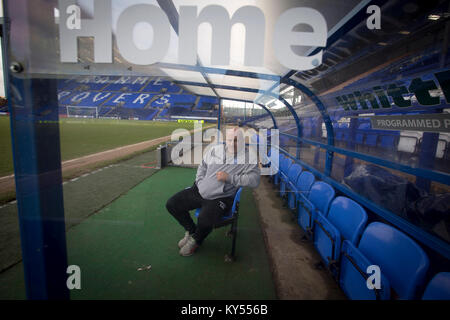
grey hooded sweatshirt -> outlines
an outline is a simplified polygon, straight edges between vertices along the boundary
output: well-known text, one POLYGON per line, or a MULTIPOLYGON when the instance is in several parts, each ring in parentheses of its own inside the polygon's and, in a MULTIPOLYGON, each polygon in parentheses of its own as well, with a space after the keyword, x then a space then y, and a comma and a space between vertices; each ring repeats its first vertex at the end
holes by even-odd
POLYGON ((260 170, 257 164, 241 163, 237 163, 236 159, 240 157, 232 159, 235 163, 226 163, 227 161, 226 147, 222 144, 219 144, 206 151, 202 162, 198 168, 196 178, 196 184, 202 197, 209 200, 226 197, 234 196, 239 187, 248 187, 255 188, 259 185, 260 177, 260 170), (226 172, 229 176, 227 182, 218 181, 215 174, 220 171, 226 172))

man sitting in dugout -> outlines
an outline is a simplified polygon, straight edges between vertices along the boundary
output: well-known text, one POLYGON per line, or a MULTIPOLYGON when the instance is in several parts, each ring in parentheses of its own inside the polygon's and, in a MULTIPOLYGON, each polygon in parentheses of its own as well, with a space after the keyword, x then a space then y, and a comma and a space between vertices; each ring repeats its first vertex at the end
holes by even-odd
POLYGON ((185 237, 178 242, 179 252, 182 256, 191 256, 213 229, 215 224, 232 208, 234 197, 239 187, 248 187, 255 188, 259 185, 260 177, 260 171, 258 164, 245 163, 245 142, 242 147, 238 149, 238 141, 245 141, 241 128, 226 129, 226 143, 215 145, 205 152, 202 163, 198 166, 195 182, 192 187, 187 188, 173 195, 166 203, 166 208, 185 230, 185 237), (197 208, 201 208, 196 225, 190 215, 189 211, 197 208))

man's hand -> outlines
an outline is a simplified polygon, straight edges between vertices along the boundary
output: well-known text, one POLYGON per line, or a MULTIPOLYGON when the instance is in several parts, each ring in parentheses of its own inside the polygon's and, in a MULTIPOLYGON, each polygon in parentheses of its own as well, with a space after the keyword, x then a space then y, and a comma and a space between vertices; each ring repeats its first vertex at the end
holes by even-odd
POLYGON ((221 181, 226 182, 228 178, 229 175, 226 172, 220 171, 216 173, 216 177, 218 181, 221 181))

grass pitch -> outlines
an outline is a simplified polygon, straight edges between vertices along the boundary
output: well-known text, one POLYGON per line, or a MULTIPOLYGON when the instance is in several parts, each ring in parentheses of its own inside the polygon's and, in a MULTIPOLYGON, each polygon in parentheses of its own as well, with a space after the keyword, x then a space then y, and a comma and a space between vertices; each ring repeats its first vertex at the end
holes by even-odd
MULTIPOLYGON (((62 161, 64 161, 99 152, 109 150, 115 148, 161 137, 170 135, 174 129, 182 128, 190 130, 194 128, 192 123, 161 122, 147 121, 92 119, 62 118, 60 122, 61 153, 62 161)), ((0 117, 0 176, 8 175, 13 173, 13 167, 11 143, 10 130, 10 121, 9 117, 0 117)))

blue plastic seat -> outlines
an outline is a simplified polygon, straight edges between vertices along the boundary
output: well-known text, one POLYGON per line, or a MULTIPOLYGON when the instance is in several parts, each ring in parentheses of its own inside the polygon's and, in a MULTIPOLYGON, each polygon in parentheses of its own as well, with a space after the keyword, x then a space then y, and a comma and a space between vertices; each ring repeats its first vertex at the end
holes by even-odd
POLYGON ((322 181, 318 181, 313 184, 307 197, 300 193, 298 195, 299 199, 298 204, 298 223, 304 231, 306 231, 308 235, 311 235, 314 227, 314 220, 318 211, 325 214, 328 212, 328 207, 335 195, 334 189, 328 184, 322 181))
POLYGON ((350 134, 349 129, 345 129, 343 133, 342 140, 346 142, 347 140, 348 142, 350 138, 350 134))
POLYGON ((355 136, 355 143, 362 145, 364 140, 364 134, 362 132, 358 132, 355 136))
POLYGON ((284 190, 284 186, 283 181, 287 179, 287 175, 290 165, 289 167, 288 158, 284 156, 280 159, 280 169, 278 173, 278 180, 280 195, 283 195, 284 190))
POLYGON ((367 215, 364 209, 356 202, 346 197, 340 196, 332 201, 327 215, 318 211, 314 223, 315 227, 314 232, 314 244, 327 267, 330 263, 336 265, 340 257, 341 244, 343 240, 349 240, 352 244, 356 244, 364 229, 367 223, 367 215))
POLYGON ((284 157, 280 152, 279 154, 279 156, 278 165, 276 169, 274 165, 274 172, 275 172, 273 176, 273 183, 276 185, 280 184, 279 183, 279 173, 281 169, 281 164, 284 157))
POLYGON ((285 183, 282 182, 289 180, 288 179, 288 173, 290 168, 293 163, 293 162, 290 158, 286 157, 284 157, 280 165, 279 175, 280 187, 280 196, 284 196, 285 190, 285 183))
POLYGON ((287 177, 281 179, 280 191, 280 195, 285 196, 287 192, 288 195, 290 191, 294 189, 289 185, 295 186, 300 175, 303 169, 301 165, 294 163, 289 168, 288 172, 287 177))
POLYGON ((370 128, 370 124, 366 122, 362 122, 358 127, 357 132, 355 136, 355 143, 360 145, 364 144, 364 136, 368 131, 370 128))
POLYGON ((365 145, 368 146, 375 147, 377 146, 378 134, 371 133, 366 135, 365 145))
POLYGON ((285 157, 284 155, 280 154, 279 153, 279 158, 278 167, 274 176, 274 180, 273 181, 275 185, 279 185, 280 181, 281 173, 281 168, 282 168, 285 157))
MULTIPOLYGON (((240 187, 235 194, 233 204, 231 210, 227 214, 223 216, 219 222, 214 225, 214 228, 218 228, 226 226, 231 224, 231 228, 228 234, 232 235, 232 244, 231 253, 225 257, 227 261, 233 261, 235 258, 235 251, 237 231, 237 227, 239 211, 239 207, 240 199, 243 187, 240 187)), ((194 215, 198 218, 199 214, 200 214, 201 208, 197 208, 194 215)))
POLYGON ((353 244, 349 241, 344 241, 341 252, 340 277, 339 283, 342 289, 350 299, 369 300, 394 298, 399 299, 416 299, 417 289, 423 285, 429 266, 429 260, 426 254, 416 242, 400 231, 388 225, 378 222, 372 222, 365 230, 358 245, 353 244), (375 265, 380 268, 381 276, 381 288, 377 290, 368 288, 366 284, 368 274, 367 267, 371 265, 375 265), (394 292, 393 297, 390 291, 394 292))
POLYGON ((287 179, 287 174, 289 170, 289 165, 288 158, 285 156, 283 156, 280 160, 280 169, 278 172, 278 180, 280 193, 282 196, 283 180, 287 179))
POLYGON ((359 131, 360 130, 369 130, 371 126, 369 122, 364 122, 362 123, 358 126, 359 131))
POLYGON ((349 135, 348 128, 349 128, 347 123, 340 123, 334 128, 335 132, 335 139, 338 141, 345 141, 348 139, 349 135))
POLYGON ((423 295, 422 300, 450 300, 450 272, 442 272, 437 274, 433 278, 428 284, 423 295))
POLYGON ((293 184, 289 187, 293 192, 288 193, 288 204, 289 208, 293 210, 296 208, 298 200, 299 200, 299 194, 303 194, 303 197, 308 198, 311 187, 315 180, 315 179, 314 175, 310 172, 306 171, 303 171, 300 175, 295 186, 293 184))
POLYGON ((388 279, 381 272, 380 283, 380 289, 374 290, 369 290, 367 286, 367 280, 369 276, 367 272, 369 266, 374 265, 349 241, 345 240, 342 244, 341 255, 341 260, 339 272, 339 285, 346 295, 349 298, 353 300, 388 300, 390 297, 390 285, 388 279))
POLYGON ((396 146, 397 136, 393 135, 384 135, 380 136, 380 147, 384 148, 385 149, 392 150, 396 148, 396 146))
POLYGON ((334 131, 335 129, 335 138, 337 141, 341 141, 343 138, 343 134, 344 134, 343 130, 339 128, 335 128, 334 131))

